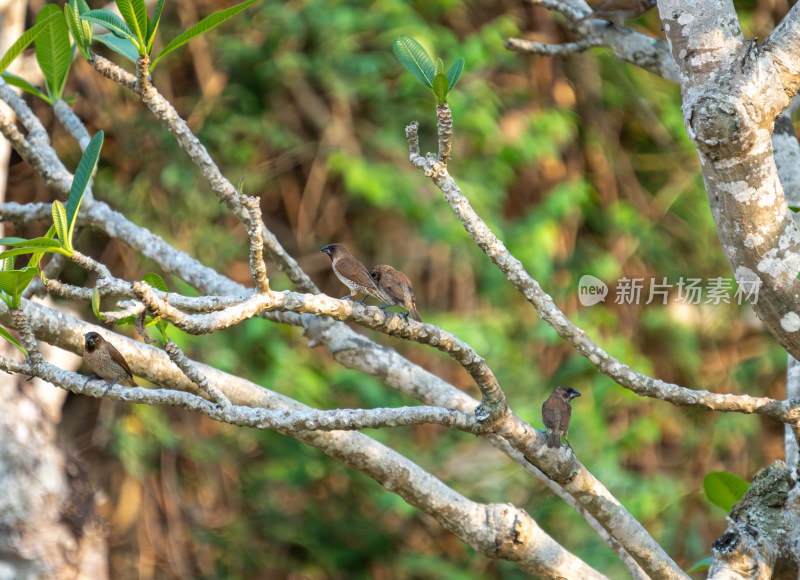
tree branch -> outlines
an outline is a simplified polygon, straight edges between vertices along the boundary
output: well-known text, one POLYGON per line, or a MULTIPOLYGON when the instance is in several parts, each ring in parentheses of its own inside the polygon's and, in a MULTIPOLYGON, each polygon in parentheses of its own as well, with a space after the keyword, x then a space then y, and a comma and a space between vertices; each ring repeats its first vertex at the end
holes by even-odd
MULTIPOLYGON (((507 39, 505 48, 524 53, 556 56, 582 52, 593 47, 607 47, 620 60, 640 67, 669 81, 678 82, 678 70, 667 45, 663 40, 649 36, 629 28, 610 26, 606 23, 592 20, 585 20, 579 23, 581 16, 567 20, 572 20, 570 27, 579 38, 574 42, 559 44, 538 43, 516 38, 507 39)), ((559 10, 552 4, 560 4, 556 2, 538 3, 552 10, 559 10)))
MULTIPOLYGON (((96 70, 108 78, 134 91, 151 112, 169 131, 200 170, 214 192, 230 211, 242 220, 247 220, 247 213, 238 198, 236 190, 229 180, 225 178, 208 153, 206 149, 195 136, 171 104, 159 94, 155 88, 149 83, 131 85, 129 78, 122 74, 121 69, 103 57, 95 56, 92 63, 96 70)), ((301 291, 316 293, 320 292, 314 283, 285 250, 272 232, 262 226, 264 245, 278 265, 279 269, 285 272, 294 285, 301 291)))
POLYGON ((759 284, 759 299, 753 308, 775 338, 795 357, 800 356, 800 322, 796 298, 800 290, 797 274, 800 269, 800 233, 787 207, 772 151, 771 140, 776 118, 787 108, 797 91, 799 80, 791 58, 787 60, 780 33, 761 47, 751 40, 744 43, 732 3, 722 2, 711 11, 703 1, 662 0, 659 5, 673 57, 681 69, 680 82, 683 98, 684 121, 689 135, 699 152, 709 201, 724 252, 738 283, 748 285, 759 284))
MULTIPOLYGON (((426 513, 484 555, 511 560, 529 572, 548 577, 606 578, 567 551, 541 530, 524 511, 509 505, 477 504, 459 494, 409 460, 360 433, 348 433, 338 430, 361 422, 366 425, 414 424, 414 420, 426 423, 430 418, 441 417, 453 428, 463 427, 468 431, 478 424, 473 417, 450 409, 419 410, 416 419, 404 419, 407 410, 383 409, 374 410, 314 411, 293 400, 238 378, 202 365, 197 366, 223 389, 234 405, 225 409, 189 392, 114 386, 103 396, 116 400, 148 404, 177 405, 191 411, 234 424, 259 428, 272 428, 297 438, 363 472, 426 513), (243 401, 264 409, 240 406, 243 401)), ((173 366, 162 351, 120 337, 115 344, 129 362, 136 375, 157 379, 163 384, 174 383, 177 388, 188 387, 186 377, 173 366), (151 352, 147 358, 139 357, 131 348, 151 352)), ((70 347, 93 327, 59 312, 26 301, 26 306, 33 312, 34 330, 49 337, 48 341, 70 347)), ((106 386, 86 384, 85 377, 43 362, 37 369, 37 376, 70 391, 97 397, 106 386)), ((1 359, 0 369, 25 373, 27 365, 8 359, 1 359)), ((0 318, 7 317, 0 306, 0 318)))
POLYGON ((593 47, 602 46, 600 39, 595 37, 587 37, 575 42, 559 44, 548 44, 535 42, 516 38, 508 38, 505 44, 505 48, 514 52, 550 56, 562 56, 570 54, 583 52, 593 47))
POLYGON ((260 199, 242 195, 240 200, 243 205, 249 212, 249 224, 243 221, 248 228, 248 232, 250 240, 250 266, 254 279, 256 289, 259 294, 265 294, 270 292, 266 266, 264 261, 263 252, 262 222, 260 206, 260 199))
POLYGON ((728 519, 729 525, 727 531, 713 543, 712 550, 714 560, 708 574, 709 580, 721 580, 731 578, 759 580, 763 578, 796 578, 798 570, 797 544, 800 539, 800 513, 796 508, 799 498, 798 487, 790 469, 780 460, 771 465, 761 469, 754 476, 752 485, 744 496, 733 508, 728 519), (796 505, 793 510, 786 503, 796 505))
POLYGON ((553 300, 528 273, 521 262, 513 256, 474 210, 471 205, 447 170, 438 165, 432 153, 425 158, 416 153, 420 147, 415 140, 417 133, 416 122, 407 127, 407 136, 410 141, 410 157, 412 164, 425 172, 440 190, 472 239, 536 309, 542 319, 601 372, 622 386, 640 395, 667 401, 678 406, 687 406, 725 412, 760 413, 785 422, 794 420, 796 404, 786 401, 782 402, 764 397, 737 396, 690 389, 649 377, 633 370, 605 352, 587 336, 585 332, 573 324, 555 304, 553 300))
POLYGON ((193 383, 197 386, 199 390, 208 395, 210 399, 218 404, 224 409, 230 408, 231 403, 227 396, 217 387, 208 380, 208 379, 172 340, 168 340, 165 346, 165 351, 169 357, 193 383))
POLYGON ((330 317, 340 321, 353 321, 365 327, 393 336, 432 346, 445 353, 461 364, 475 381, 483 396, 482 411, 477 411, 481 419, 492 419, 507 412, 507 401, 493 373, 484 360, 467 344, 452 334, 432 325, 407 320, 392 312, 346 300, 335 299, 325 295, 300 294, 287 291, 253 295, 248 300, 220 311, 208 314, 188 315, 171 306, 168 301, 155 295, 152 288, 146 284, 137 281, 133 286, 133 292, 155 316, 161 317, 187 333, 194 334, 204 334, 227 328, 258 315, 262 312, 276 310, 330 317))

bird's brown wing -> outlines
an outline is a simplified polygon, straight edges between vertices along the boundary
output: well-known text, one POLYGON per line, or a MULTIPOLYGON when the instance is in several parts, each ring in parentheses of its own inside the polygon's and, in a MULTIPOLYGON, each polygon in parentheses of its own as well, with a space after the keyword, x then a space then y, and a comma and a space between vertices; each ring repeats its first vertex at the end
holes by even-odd
POLYGON ((552 416, 552 422, 553 428, 557 430, 561 430, 563 422, 562 421, 562 410, 558 406, 554 406, 551 410, 552 416))
POLYGON ((107 344, 109 354, 113 361, 114 361, 124 368, 127 374, 132 378, 133 376, 131 371, 127 363, 121 354, 111 343, 107 344))
POLYGON ((561 421, 561 412, 558 405, 552 401, 552 397, 548 399, 543 407, 542 414, 543 422, 548 429, 560 429, 561 421))
POLYGON ((340 274, 360 285, 366 288, 377 288, 374 281, 371 277, 365 266, 356 259, 350 256, 338 259, 336 266, 340 274))
POLYGON ((416 299, 415 292, 412 285, 411 286, 410 281, 407 285, 406 283, 403 288, 404 292, 404 298, 409 304, 416 305, 416 299))

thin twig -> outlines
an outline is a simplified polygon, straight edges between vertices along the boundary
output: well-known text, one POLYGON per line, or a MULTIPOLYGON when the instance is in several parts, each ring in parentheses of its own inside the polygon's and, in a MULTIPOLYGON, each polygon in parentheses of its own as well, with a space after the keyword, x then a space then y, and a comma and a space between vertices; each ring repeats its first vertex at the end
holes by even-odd
POLYGON ((414 151, 419 151, 416 121, 407 126, 411 162, 433 180, 473 240, 534 307, 542 319, 555 329, 558 334, 600 371, 622 386, 640 395, 667 401, 677 406, 686 406, 718 411, 750 413, 760 413, 774 417, 784 422, 793 420, 791 413, 792 405, 764 397, 737 396, 690 389, 656 379, 635 371, 608 354, 589 338, 583 330, 574 325, 556 305, 554 301, 529 274, 519 260, 513 256, 474 210, 446 168, 440 166, 430 154, 424 158, 414 151))
MULTIPOLYGON (((230 211, 243 221, 247 219, 245 210, 238 198, 236 189, 222 173, 206 149, 173 107, 150 83, 130 83, 132 76, 102 57, 95 57, 92 62, 96 70, 105 76, 133 90, 156 118, 163 124, 176 139, 181 147, 198 167, 214 192, 230 211)), ((319 289, 282 246, 273 233, 262 226, 262 237, 264 246, 281 269, 299 290, 317 293, 319 289)))
POLYGON ((504 48, 520 53, 535 54, 549 56, 560 56, 583 52, 591 48, 603 45, 601 41, 598 37, 588 37, 576 42, 572 42, 560 44, 547 44, 530 41, 517 38, 507 38, 504 48))
POLYGON ((582 12, 576 7, 571 6, 563 0, 528 0, 529 3, 533 5, 538 5, 553 11, 559 12, 571 21, 578 21, 592 11, 582 12))
POLYGON ((167 340, 165 350, 170 358, 181 370, 201 391, 205 393, 215 402, 224 408, 229 407, 231 403, 227 396, 217 387, 209 381, 207 377, 190 361, 176 343, 171 340, 167 340))
POLYGON ((278 310, 329 317, 342 321, 351 321, 386 334, 432 346, 448 354, 463 366, 475 381, 483 396, 482 407, 477 413, 481 419, 493 419, 507 412, 507 403, 504 394, 491 370, 482 358, 467 344, 452 334, 433 325, 406 320, 394 313, 346 300, 340 300, 324 295, 300 294, 287 291, 252 295, 247 301, 215 313, 192 315, 182 312, 154 293, 152 287, 136 281, 133 285, 133 292, 155 316, 160 316, 189 334, 205 334, 233 326, 256 316, 261 312, 278 310))
POLYGON ((437 105, 437 120, 439 147, 438 157, 439 163, 446 166, 450 158, 452 149, 452 138, 453 134, 452 127, 452 113, 448 104, 437 105))
POLYGON ((253 275, 256 289, 259 294, 265 294, 270 291, 269 282, 267 276, 267 271, 263 253, 262 219, 259 198, 242 195, 240 198, 242 205, 248 210, 249 216, 249 224, 244 222, 247 227, 250 240, 250 263, 251 271, 253 275))

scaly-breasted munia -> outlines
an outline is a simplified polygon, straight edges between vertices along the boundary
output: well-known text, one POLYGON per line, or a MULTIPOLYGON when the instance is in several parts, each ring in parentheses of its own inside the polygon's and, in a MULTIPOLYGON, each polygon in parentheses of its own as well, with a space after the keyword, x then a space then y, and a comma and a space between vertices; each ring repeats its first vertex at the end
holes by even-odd
POLYGON ((604 0, 592 8, 593 12, 580 20, 593 19, 603 19, 614 23, 621 27, 624 25, 625 20, 638 17, 651 8, 656 5, 656 0, 604 0))
POLYGON ((567 446, 571 448, 567 436, 570 423, 571 413, 571 400, 582 395, 578 391, 570 387, 564 386, 558 386, 551 394, 542 406, 542 418, 547 431, 547 446, 550 448, 559 448, 561 445, 561 436, 562 434, 567 442, 567 446))
POLYGON ((416 308, 416 303, 415 292, 411 282, 405 274, 388 265, 382 264, 373 267, 370 272, 371 277, 375 282, 392 300, 391 305, 398 304, 405 308, 413 319, 419 322, 423 322, 416 308))
POLYGON ((374 282, 365 266, 349 253, 345 246, 338 244, 325 245, 321 250, 331 258, 333 271, 339 280, 351 290, 351 294, 341 298, 352 298, 362 294, 367 294, 359 302, 364 302, 368 294, 386 304, 393 304, 392 299, 383 292, 374 282))
POLYGON ((109 382, 108 390, 116 383, 130 387, 138 386, 126 361, 117 349, 96 332, 90 332, 85 335, 85 343, 83 357, 84 362, 95 372, 97 377, 109 382))

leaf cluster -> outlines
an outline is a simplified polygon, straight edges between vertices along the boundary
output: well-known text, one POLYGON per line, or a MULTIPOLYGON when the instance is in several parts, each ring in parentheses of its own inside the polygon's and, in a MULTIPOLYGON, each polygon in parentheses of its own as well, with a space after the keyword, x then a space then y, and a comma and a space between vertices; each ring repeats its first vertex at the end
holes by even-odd
MULTIPOLYGON (((104 9, 91 10, 80 16, 83 20, 103 26, 110 30, 110 34, 98 36, 97 40, 134 63, 139 56, 150 56, 153 48, 153 41, 160 22, 165 0, 158 0, 153 20, 147 14, 147 7, 144 0, 115 0, 122 17, 121 19, 113 13, 104 9)), ((228 20, 259 0, 247 0, 232 7, 213 13, 169 42, 151 62, 149 70, 153 70, 160 60, 183 45, 228 20)))
MULTIPOLYGON (((103 132, 99 131, 91 140, 83 154, 75 173, 66 208, 60 200, 54 201, 52 205, 53 224, 44 236, 32 239, 27 239, 16 237, 8 237, 0 239, 0 244, 12 248, 1 253, 2 267, 0 274, 0 296, 10 309, 19 307, 22 294, 34 277, 41 274, 39 263, 45 253, 57 253, 70 257, 74 251, 72 242, 78 212, 86 189, 98 160, 103 141, 103 132), (17 255, 31 254, 27 267, 21 270, 14 270, 14 260, 17 255)), ((18 342, 5 330, 0 329, 1 336, 22 350, 18 342)))
MULTIPOLYGON (((69 0, 62 11, 55 5, 48 4, 39 12, 34 26, 27 30, 10 48, 0 60, 0 72, 6 82, 42 99, 52 106, 57 101, 62 99, 66 81, 76 48, 88 62, 93 58, 91 43, 97 41, 135 63, 140 56, 150 56, 163 11, 165 0, 158 0, 153 18, 148 17, 145 0, 115 0, 122 18, 106 9, 91 9, 85 0, 69 0), (45 84, 44 91, 24 79, 4 70, 34 41, 36 58, 44 76, 45 84), (111 32, 101 35, 94 35, 93 28, 95 24, 106 27, 111 32), (70 43, 70 34, 76 43, 70 43)), ((151 72, 161 59, 190 41, 228 20, 259 0, 246 0, 238 5, 213 13, 169 42, 151 63, 149 68, 151 72)), ((70 104, 74 99, 74 94, 65 99, 70 104)))
POLYGON ((444 105, 447 101, 447 96, 457 82, 463 70, 464 59, 459 57, 453 64, 445 76, 444 71, 444 62, 438 58, 435 64, 425 49, 412 37, 405 35, 401 35, 393 42, 393 50, 400 63, 417 79, 433 91, 439 105, 444 105))

